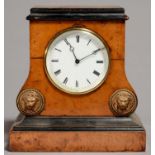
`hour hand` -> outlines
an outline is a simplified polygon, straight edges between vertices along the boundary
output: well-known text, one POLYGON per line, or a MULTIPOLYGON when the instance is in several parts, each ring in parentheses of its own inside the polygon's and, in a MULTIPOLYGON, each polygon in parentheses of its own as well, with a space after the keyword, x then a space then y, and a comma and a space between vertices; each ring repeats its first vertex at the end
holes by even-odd
POLYGON ((67 45, 71 47, 73 47, 71 45, 66 38, 64 40, 67 45))
POLYGON ((74 47, 70 44, 66 38, 64 40, 66 44, 70 47, 70 50, 71 52, 74 51, 74 47))
POLYGON ((66 44, 70 47, 70 51, 72 52, 75 59, 76 61, 77 59, 77 58, 74 52, 74 47, 70 44, 66 38, 64 40, 66 44))

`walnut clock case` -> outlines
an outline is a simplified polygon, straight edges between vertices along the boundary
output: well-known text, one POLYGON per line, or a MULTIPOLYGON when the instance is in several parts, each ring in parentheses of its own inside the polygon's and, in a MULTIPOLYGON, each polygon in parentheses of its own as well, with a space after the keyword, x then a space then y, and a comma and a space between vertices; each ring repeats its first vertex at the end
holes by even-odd
POLYGON ((133 151, 145 151, 146 136, 144 128, 138 120, 136 115, 132 114, 136 109, 138 102, 135 91, 130 84, 125 74, 124 57, 125 59, 125 22, 129 17, 125 15, 123 7, 108 7, 106 8, 74 8, 70 9, 64 8, 32 8, 30 15, 26 17, 30 22, 30 71, 27 79, 17 97, 17 107, 21 113, 10 130, 9 147, 11 151, 65 151, 133 151))

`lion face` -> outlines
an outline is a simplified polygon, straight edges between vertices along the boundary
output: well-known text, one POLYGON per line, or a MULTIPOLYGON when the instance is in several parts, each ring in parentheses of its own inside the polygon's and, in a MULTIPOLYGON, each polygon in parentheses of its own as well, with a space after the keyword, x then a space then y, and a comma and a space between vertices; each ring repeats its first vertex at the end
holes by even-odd
POLYGON ((37 96, 35 95, 37 94, 30 92, 32 93, 27 94, 27 95, 24 99, 25 105, 25 109, 30 110, 34 109, 35 106, 38 100, 37 96))
POLYGON ((129 96, 122 96, 120 95, 117 100, 118 106, 119 109, 124 110, 128 107, 129 101, 129 96))

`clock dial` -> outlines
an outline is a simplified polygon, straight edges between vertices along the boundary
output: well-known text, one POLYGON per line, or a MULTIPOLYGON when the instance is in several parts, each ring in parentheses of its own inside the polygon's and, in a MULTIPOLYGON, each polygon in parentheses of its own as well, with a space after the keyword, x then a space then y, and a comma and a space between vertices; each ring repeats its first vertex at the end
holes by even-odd
POLYGON ((72 29, 68 29, 57 35, 50 43, 46 51, 45 60, 45 68, 49 79, 56 87, 65 92, 75 94, 82 94, 90 92, 98 88, 104 81, 108 71, 109 63, 108 47, 107 46, 103 39, 93 32, 87 29, 79 28, 74 28, 72 29))

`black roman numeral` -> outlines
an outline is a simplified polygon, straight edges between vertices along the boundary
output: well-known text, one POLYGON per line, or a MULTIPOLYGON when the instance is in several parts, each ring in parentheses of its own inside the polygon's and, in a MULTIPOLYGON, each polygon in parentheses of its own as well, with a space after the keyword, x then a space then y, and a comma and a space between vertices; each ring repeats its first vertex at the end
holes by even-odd
POLYGON ((98 71, 94 70, 93 73, 97 76, 101 75, 100 74, 98 71))
POLYGON ((63 82, 65 85, 68 81, 68 77, 66 77, 63 82))
POLYGON ((89 84, 91 84, 91 82, 87 79, 86 79, 89 84))
POLYGON ((59 60, 58 59, 55 59, 51 60, 51 62, 59 62, 59 60))
POLYGON ((60 69, 56 71, 55 70, 54 74, 57 75, 61 73, 61 70, 60 69))
POLYGON ((76 79, 76 87, 79 87, 79 83, 76 79))
POLYGON ((87 47, 91 41, 91 39, 90 39, 87 44, 87 47))
POLYGON ((59 49, 56 48, 54 49, 60 52, 63 52, 59 49))
POLYGON ((97 60, 96 63, 103 63, 103 60, 97 60))
POLYGON ((77 35, 76 38, 77 43, 79 43, 80 37, 81 36, 77 35))

